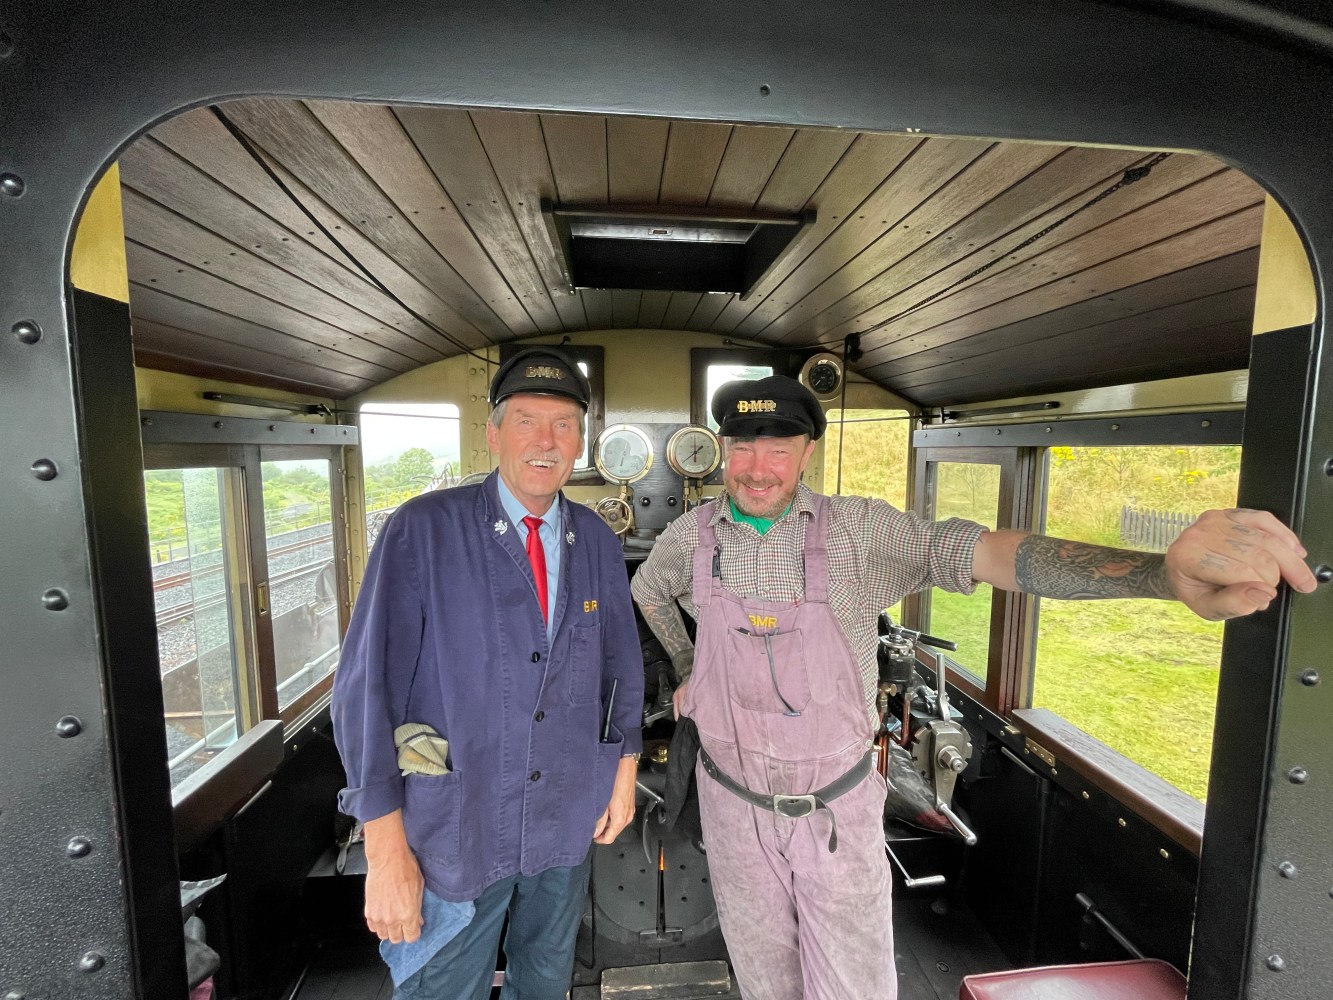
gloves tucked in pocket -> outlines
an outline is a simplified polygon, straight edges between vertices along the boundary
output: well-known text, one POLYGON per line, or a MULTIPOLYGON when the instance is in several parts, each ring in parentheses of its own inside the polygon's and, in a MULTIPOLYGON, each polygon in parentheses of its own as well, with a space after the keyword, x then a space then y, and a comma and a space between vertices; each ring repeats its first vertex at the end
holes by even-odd
POLYGON ((440 736, 430 725, 408 723, 396 728, 394 732, 394 742, 398 752, 397 762, 402 774, 444 775, 451 772, 447 762, 449 745, 448 741, 440 736))

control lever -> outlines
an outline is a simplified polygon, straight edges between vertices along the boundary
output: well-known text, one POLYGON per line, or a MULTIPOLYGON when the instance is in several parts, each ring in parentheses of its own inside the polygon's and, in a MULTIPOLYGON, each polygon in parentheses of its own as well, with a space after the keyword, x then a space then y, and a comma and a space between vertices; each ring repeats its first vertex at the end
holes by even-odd
POLYGON ((942 802, 937 802, 936 810, 945 816, 963 838, 965 843, 969 846, 975 845, 978 839, 976 835, 952 810, 949 805, 942 802))
POLYGON ((917 878, 910 876, 901 861, 893 851, 886 839, 885 846, 889 857, 902 876, 904 887, 909 889, 946 884, 946 876, 939 874, 917 878))
MULTIPOLYGON (((909 723, 912 682, 915 675, 915 645, 920 644, 951 651, 957 651, 957 643, 895 624, 885 611, 879 618, 879 626, 882 633, 879 638, 879 681, 881 694, 901 693, 903 701, 903 723, 900 739, 902 746, 908 746, 910 728, 909 723)), ((949 715, 943 661, 940 657, 937 667, 937 685, 936 702, 944 721, 949 721, 949 715)))
MULTIPOLYGON (((935 791, 935 807, 949 822, 969 846, 977 844, 977 836, 950 807, 957 775, 965 769, 972 754, 972 746, 965 729, 952 719, 947 692, 947 666, 945 657, 938 657, 936 664, 935 706, 939 718, 918 730, 914 736, 912 754, 922 776, 930 781, 935 791)), ((885 613, 879 620, 884 633, 878 641, 888 652, 890 678, 885 676, 881 666, 881 683, 902 683, 905 723, 908 716, 911 693, 899 676, 909 677, 914 661, 912 653, 915 643, 955 652, 958 644, 894 624, 885 613)), ((902 737, 906 745, 907 729, 905 724, 902 737)))
POLYGON ((666 803, 664 797, 660 795, 645 785, 642 781, 636 780, 636 786, 637 790, 643 793, 650 801, 652 806, 657 807, 665 808, 666 803))

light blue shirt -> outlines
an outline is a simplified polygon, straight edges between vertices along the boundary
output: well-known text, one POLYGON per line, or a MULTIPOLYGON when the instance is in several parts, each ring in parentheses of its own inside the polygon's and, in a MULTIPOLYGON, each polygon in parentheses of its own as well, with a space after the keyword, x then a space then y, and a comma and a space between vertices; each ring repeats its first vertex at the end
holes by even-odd
MULTIPOLYGON (((547 571, 547 590, 548 598, 547 635, 549 641, 553 633, 554 611, 557 605, 561 558, 563 547, 560 543, 562 522, 559 494, 543 515, 539 535, 544 547, 547 571)), ((513 526, 518 530, 520 540, 526 550, 529 529, 522 519, 532 514, 517 499, 506 485, 502 476, 496 476, 496 482, 500 501, 513 526)))

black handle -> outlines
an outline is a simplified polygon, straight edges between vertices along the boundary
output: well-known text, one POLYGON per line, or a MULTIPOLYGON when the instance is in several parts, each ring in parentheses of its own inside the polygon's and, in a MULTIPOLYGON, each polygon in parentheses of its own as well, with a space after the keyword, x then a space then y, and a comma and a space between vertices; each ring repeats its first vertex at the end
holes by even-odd
POLYGON ((951 641, 934 637, 923 633, 917 636, 916 641, 921 644, 939 648, 949 651, 957 651, 957 644, 951 641))

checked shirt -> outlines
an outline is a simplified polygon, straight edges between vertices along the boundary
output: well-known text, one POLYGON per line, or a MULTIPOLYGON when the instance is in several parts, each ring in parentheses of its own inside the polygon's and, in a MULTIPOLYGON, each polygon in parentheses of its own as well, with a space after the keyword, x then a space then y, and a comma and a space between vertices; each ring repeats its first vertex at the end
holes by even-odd
MULTIPOLYGON (((985 527, 957 517, 933 523, 876 499, 854 496, 830 496, 828 552, 830 563, 830 605, 858 663, 870 724, 876 724, 878 614, 906 595, 931 587, 967 594, 976 589, 972 577, 973 548, 985 527)), ((798 602, 804 597, 803 551, 807 525, 813 519, 812 490, 801 484, 789 511, 762 536, 750 525, 733 521, 725 491, 708 509, 721 547, 722 586, 740 596, 798 602)), ((639 604, 658 608, 676 600, 697 621, 691 597, 692 556, 698 542, 698 510, 677 517, 659 536, 649 557, 631 580, 632 595, 639 604)))

